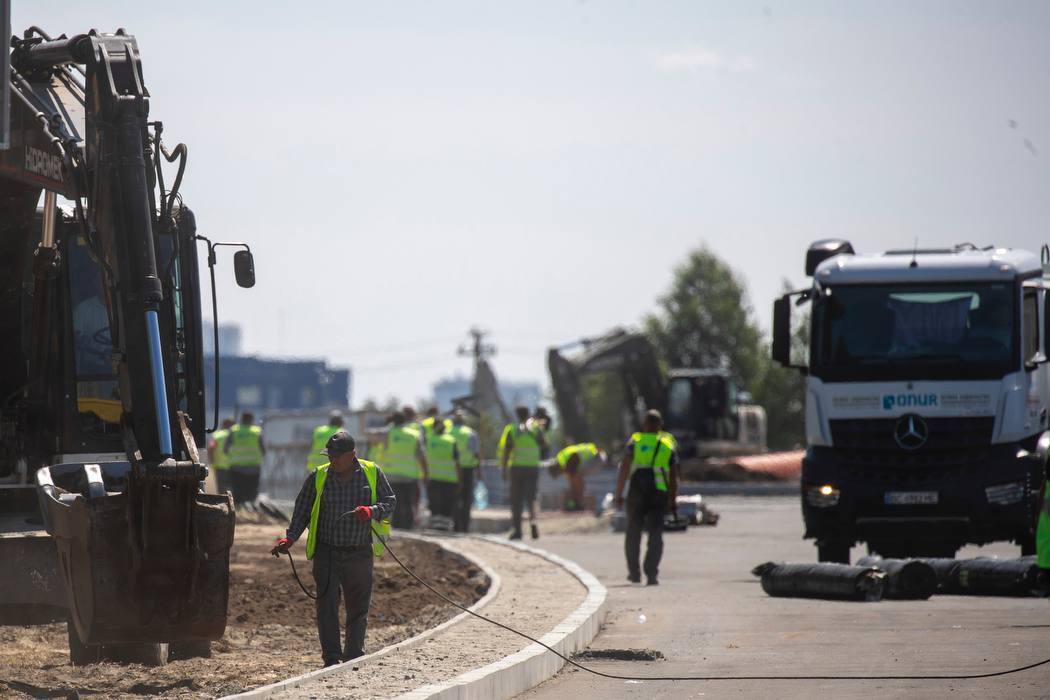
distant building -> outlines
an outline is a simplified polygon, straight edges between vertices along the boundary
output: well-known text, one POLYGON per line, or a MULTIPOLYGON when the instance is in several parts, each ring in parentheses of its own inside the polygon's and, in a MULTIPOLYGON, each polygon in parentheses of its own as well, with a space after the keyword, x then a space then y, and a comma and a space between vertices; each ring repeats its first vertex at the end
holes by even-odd
MULTIPOLYGON (((505 406, 511 410, 518 405, 524 405, 533 408, 541 403, 542 393, 540 384, 536 382, 520 381, 506 381, 500 380, 498 384, 500 397, 505 406)), ((440 380, 433 385, 434 400, 441 411, 447 411, 451 409, 453 399, 471 394, 471 378, 463 375, 458 375, 440 380)))
MULTIPOLYGON (((221 357, 238 356, 242 355, 242 330, 238 324, 230 323, 220 323, 218 328, 219 346, 221 357)), ((206 357, 214 356, 214 337, 210 321, 204 321, 204 351, 206 357)))
POLYGON ((471 393, 471 379, 463 375, 456 375, 456 376, 440 380, 433 385, 434 400, 440 411, 446 412, 450 410, 452 405, 452 399, 465 396, 471 393))
MULTIPOLYGON (((220 361, 220 417, 232 416, 246 409, 253 410, 260 418, 265 412, 337 408, 346 408, 350 405, 351 383, 351 370, 331 368, 323 361, 267 359, 255 357, 227 356, 223 351, 220 361)), ((205 368, 207 415, 211 416, 214 393, 214 356, 205 358, 205 368)))

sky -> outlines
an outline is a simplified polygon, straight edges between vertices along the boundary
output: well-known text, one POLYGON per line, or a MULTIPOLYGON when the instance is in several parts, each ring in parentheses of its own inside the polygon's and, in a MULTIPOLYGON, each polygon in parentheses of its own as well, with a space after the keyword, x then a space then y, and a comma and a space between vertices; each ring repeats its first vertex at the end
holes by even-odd
POLYGON ((674 267, 698 246, 707 246, 728 263, 746 284, 757 323, 768 329, 772 302, 785 281, 802 286, 805 247, 816 238, 845 237, 860 251, 969 242, 1037 250, 1050 236, 1050 2, 992 2, 638 2, 570 1, 506 2, 284 2, 219 0, 167 2, 13 0, 12 31, 37 24, 53 34, 124 28, 138 39, 153 118, 164 121, 166 141, 187 143, 190 157, 182 192, 204 236, 249 242, 255 255, 258 284, 249 291, 235 286, 229 257, 219 266, 219 320, 242 325, 245 352, 272 357, 322 358, 354 370, 353 404, 372 397, 426 398, 435 379, 471 370, 470 360, 455 354, 473 325, 491 332, 497 376, 547 383, 544 349, 618 326, 636 326, 670 284, 674 267))

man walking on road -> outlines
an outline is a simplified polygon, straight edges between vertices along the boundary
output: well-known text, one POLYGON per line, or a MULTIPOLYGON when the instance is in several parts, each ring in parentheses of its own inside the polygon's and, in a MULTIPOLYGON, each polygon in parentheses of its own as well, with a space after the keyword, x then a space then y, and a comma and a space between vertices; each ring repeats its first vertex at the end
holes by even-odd
POLYGON ((522 539, 522 515, 526 502, 528 505, 532 538, 536 540, 539 536, 536 520, 536 496, 541 454, 547 447, 542 431, 535 427, 528 425, 529 411, 524 405, 516 408, 517 423, 505 426, 500 442, 502 474, 506 482, 509 470, 512 525, 513 529, 509 539, 522 539))
POLYGON ((453 415, 451 433, 457 443, 460 465, 459 489, 456 504, 454 518, 456 532, 469 532, 470 516, 474 498, 475 477, 480 478, 480 448, 477 434, 473 429, 466 425, 464 414, 461 410, 456 410, 453 415))
POLYGON ((667 434, 662 432, 662 417, 658 411, 651 410, 646 413, 642 431, 631 436, 619 466, 615 496, 616 506, 621 509, 624 505, 623 490, 629 474, 630 485, 626 503, 627 525, 625 540, 625 552, 628 569, 628 580, 637 584, 641 579, 641 568, 639 564, 641 533, 644 528, 648 536, 644 568, 648 585, 658 585, 658 571, 663 549, 662 533, 664 516, 669 508, 673 510, 678 486, 678 462, 674 440, 667 434))
POLYGON ((391 416, 392 424, 386 436, 386 441, 382 451, 385 469, 397 498, 397 508, 393 516, 393 527, 411 529, 415 525, 420 489, 421 480, 425 483, 428 478, 428 465, 423 445, 421 430, 417 423, 408 424, 403 413, 396 412, 391 416))
POLYGON ((254 425, 254 413, 245 410, 241 417, 240 423, 231 428, 223 449, 229 461, 230 483, 236 505, 253 503, 257 500, 261 468, 265 452, 261 427, 254 425))
POLYGON ((337 432, 330 438, 324 451, 330 462, 321 466, 306 478, 296 499, 292 517, 284 537, 279 539, 271 552, 275 557, 287 551, 308 527, 306 557, 313 561, 313 575, 317 592, 316 619, 324 666, 329 666, 363 655, 373 576, 373 558, 382 554, 383 543, 374 530, 384 537, 389 530, 389 519, 396 508, 396 498, 382 470, 374 463, 357 459, 355 440, 347 432, 337 432), (340 646, 339 605, 341 596, 346 608, 346 641, 340 646))
POLYGON ((318 426, 313 430, 311 446, 307 456, 307 470, 312 472, 327 462, 322 452, 330 437, 343 429, 344 421, 341 411, 333 410, 329 415, 328 422, 324 425, 318 426))

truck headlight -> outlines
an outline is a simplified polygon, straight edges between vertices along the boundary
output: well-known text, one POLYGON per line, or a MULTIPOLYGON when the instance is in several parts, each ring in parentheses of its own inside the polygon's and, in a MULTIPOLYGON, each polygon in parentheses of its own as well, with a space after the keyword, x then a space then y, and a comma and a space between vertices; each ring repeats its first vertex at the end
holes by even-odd
POLYGON ((823 484, 823 485, 807 487, 806 492, 806 497, 807 503, 811 506, 821 508, 831 507, 838 504, 840 497, 840 490, 829 484, 823 484))
POLYGON ((991 486, 985 488, 986 498, 989 504, 1000 505, 1011 505, 1019 502, 1024 498, 1025 490, 1025 484, 1022 482, 1011 482, 1007 483, 991 486))

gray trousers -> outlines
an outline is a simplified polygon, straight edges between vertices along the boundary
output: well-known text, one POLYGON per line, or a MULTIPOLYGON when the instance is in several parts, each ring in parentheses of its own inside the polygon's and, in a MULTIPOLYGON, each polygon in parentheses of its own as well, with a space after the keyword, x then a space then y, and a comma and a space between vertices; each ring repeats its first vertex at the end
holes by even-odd
POLYGON ((345 660, 363 655, 373 578, 373 554, 370 545, 357 549, 336 549, 319 542, 313 560, 313 575, 318 596, 316 602, 316 617, 323 661, 345 660), (339 610, 341 600, 346 606, 345 624, 347 629, 345 644, 341 645, 339 610))
POLYGON ((399 478, 390 478, 389 483, 396 497, 396 505, 391 524, 393 528, 406 529, 413 529, 415 525, 418 498, 420 493, 418 480, 403 480, 399 478))
POLYGON ((522 512, 527 508, 531 519, 535 514, 535 504, 539 471, 539 467, 510 467, 510 499, 513 534, 521 537, 522 529, 522 512))
POLYGON ((473 505, 475 479, 475 474, 480 467, 461 469, 461 476, 458 486, 454 514, 455 532, 469 532, 471 509, 473 505))
POLYGON ((639 469, 632 475, 626 503, 627 524, 625 538, 625 552, 629 575, 639 577, 641 568, 648 578, 657 578, 663 551, 663 521, 667 506, 667 492, 658 490, 655 485, 652 469, 639 469), (643 565, 639 562, 641 539, 643 529, 648 535, 646 553, 643 565))

